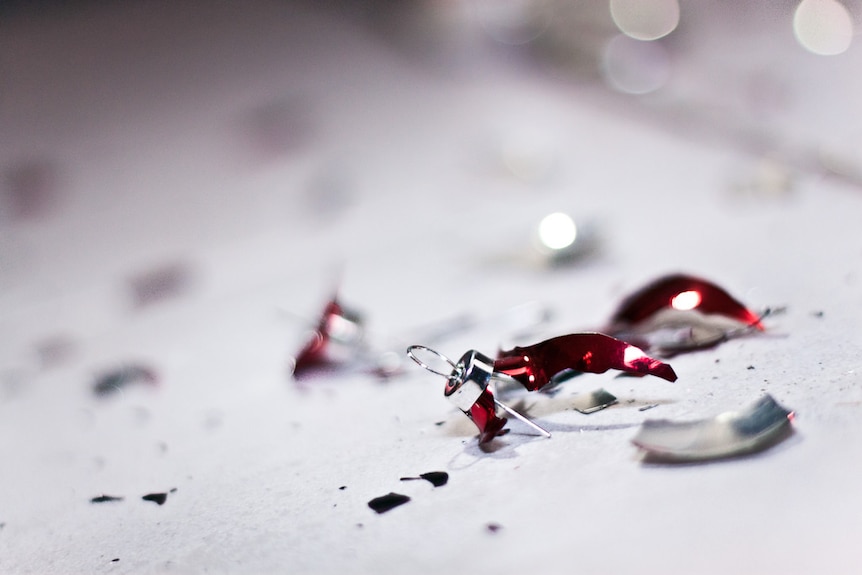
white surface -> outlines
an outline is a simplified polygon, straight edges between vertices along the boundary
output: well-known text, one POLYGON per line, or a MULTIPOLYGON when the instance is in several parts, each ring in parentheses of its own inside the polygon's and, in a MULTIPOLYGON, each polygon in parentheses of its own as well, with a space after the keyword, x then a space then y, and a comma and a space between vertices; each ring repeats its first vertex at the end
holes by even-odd
MULTIPOLYGON (((420 58, 340 13, 258 1, 253 7, 180 8, 161 3, 92 7, 54 17, 11 17, 1 24, 0 169, 43 156, 58 170, 57 203, 38 219, 0 218, 0 565, 2 573, 404 573, 729 573, 856 573, 862 566, 858 545, 862 531, 862 335, 861 190, 781 164, 794 188, 780 196, 739 194, 761 159, 740 149, 634 121, 596 86, 544 75, 511 52, 466 39, 420 58), (414 367, 386 384, 357 372, 319 379, 300 390, 286 376, 287 357, 297 350, 304 330, 282 311, 314 317, 339 280, 344 301, 364 312, 376 341, 398 348, 415 342, 398 335, 466 311, 489 317, 524 301, 539 301, 557 312, 543 336, 599 326, 622 295, 657 275, 679 269, 712 278, 754 308, 787 305, 787 313, 768 319, 769 333, 672 360, 680 381, 617 379, 612 374, 578 377, 553 399, 529 394, 530 414, 555 434, 551 441, 534 437, 516 423, 489 454, 477 448, 473 425, 442 398, 442 381, 414 367), (698 418, 745 406, 765 391, 799 414, 794 437, 761 455, 703 466, 641 466, 629 441, 645 417, 698 418), (600 229, 603 250, 582 266, 548 270, 529 260, 530 234, 542 215, 565 210, 600 229), (128 278, 167 261, 188 262, 194 278, 189 293, 140 309, 130 306, 128 278), (135 359, 151 363, 162 377, 158 389, 130 388, 119 397, 96 399, 89 392, 94 374, 135 359), (620 397, 620 405, 587 417, 567 408, 566 398, 600 386, 620 397), (36 346, 55 336, 71 342, 71 355, 57 366, 42 366, 36 346), (249 128, 248 117, 268 105, 279 110, 274 141, 249 128), (379 517, 365 503, 392 490, 410 495, 412 502, 379 517), (350 197, 344 207, 323 214, 313 209, 320 190, 350 197), (398 480, 434 469, 451 473, 446 487, 398 480), (175 488, 164 507, 139 500, 143 494, 175 488), (103 493, 126 496, 121 503, 94 505, 88 499, 103 493), (514 176, 505 161, 529 168, 514 176)), ((434 345, 451 357, 473 347, 491 354, 510 334, 492 322, 434 345)), ((818 133, 809 94, 787 115, 796 121, 784 134, 818 133)), ((852 68, 862 55, 856 46, 829 66, 852 68)), ((806 87, 804 67, 792 84, 806 87)), ((841 100, 826 90, 821 102, 841 100)))

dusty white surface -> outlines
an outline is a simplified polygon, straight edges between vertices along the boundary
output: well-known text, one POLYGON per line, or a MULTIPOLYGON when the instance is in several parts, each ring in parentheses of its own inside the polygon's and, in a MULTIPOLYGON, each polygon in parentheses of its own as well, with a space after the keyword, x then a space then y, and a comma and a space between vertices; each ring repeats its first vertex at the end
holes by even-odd
MULTIPOLYGON (((168 2, 97 6, 31 17, 12 11, 0 25, 0 168, 7 174, 37 159, 51 173, 47 205, 17 217, 7 176, 0 221, 0 573, 443 573, 856 573, 862 566, 858 545, 862 532, 862 232, 862 189, 822 175, 777 145, 778 171, 793 181, 787 194, 739 192, 765 164, 745 146, 649 121, 649 108, 532 64, 516 49, 492 47, 454 21, 457 9, 422 10, 401 22, 400 35, 356 11, 313 10, 288 3, 255 2, 253 7, 171 7, 168 2), (547 441, 516 425, 487 452, 478 449, 472 425, 442 398, 442 381, 413 367, 387 383, 355 370, 315 379, 301 390, 286 375, 288 359, 299 347, 304 329, 290 314, 313 317, 338 282, 345 302, 365 313, 373 344, 400 351, 416 328, 466 312, 489 318, 516 304, 534 300, 556 312, 537 338, 600 325, 622 295, 659 274, 683 270, 716 280, 755 309, 787 305, 786 313, 768 319, 768 334, 673 359, 677 383, 587 375, 568 383, 556 398, 526 396, 531 415, 555 434, 547 441), (794 436, 767 452, 743 459, 696 466, 643 466, 629 440, 645 417, 699 418, 744 406, 765 392, 799 413, 794 436), (582 265, 547 270, 529 258, 530 233, 541 216, 561 208, 600 230, 602 251, 582 265), (189 290, 142 308, 133 307, 128 280, 167 261, 189 266, 189 290), (117 397, 95 398, 90 389, 95 375, 132 360, 149 363, 161 376, 158 388, 131 387, 117 397), (587 417, 569 409, 566 398, 600 386, 619 396, 619 405, 587 417), (413 501, 381 516, 365 503, 393 490, 413 501), (434 469, 450 473, 448 486, 398 480, 434 469), (173 489, 164 506, 139 500, 143 494, 173 489), (126 500, 97 506, 88 500, 105 492, 126 500), (63 354, 39 354, 52 341, 63 354)), ((842 107, 856 92, 860 47, 832 61, 821 95, 811 91, 812 55, 793 56, 799 67, 769 68, 768 50, 792 49, 785 36, 750 59, 733 50, 752 47, 716 32, 687 61, 678 53, 680 85, 699 86, 695 63, 720 52, 755 69, 759 61, 792 92, 774 141, 852 148, 854 110, 842 107)), ((453 357, 472 347, 490 354, 513 333, 506 323, 489 321, 434 345, 453 357)))

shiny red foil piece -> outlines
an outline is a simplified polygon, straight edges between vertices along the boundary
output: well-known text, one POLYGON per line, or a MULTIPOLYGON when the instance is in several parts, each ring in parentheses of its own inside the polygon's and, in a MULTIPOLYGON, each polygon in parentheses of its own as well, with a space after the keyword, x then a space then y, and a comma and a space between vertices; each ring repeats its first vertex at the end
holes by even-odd
POLYGON ((664 309, 676 309, 682 311, 694 310, 706 315, 716 314, 740 321, 761 331, 765 329, 756 313, 748 309, 723 289, 707 280, 683 274, 673 274, 657 279, 625 298, 611 318, 611 323, 617 325, 624 324, 633 325, 647 319, 654 314, 664 309))
POLYGON ((501 418, 496 415, 496 406, 492 392, 487 387, 482 393, 478 400, 472 406, 468 415, 473 421, 480 431, 479 442, 481 444, 490 441, 495 437, 506 433, 503 429, 507 422, 507 418, 501 418))
POLYGON ((627 373, 643 375, 653 375, 672 382, 676 380, 677 376, 671 366, 648 356, 638 347, 612 337, 598 333, 580 333, 556 337, 528 347, 517 347, 499 353, 494 365, 494 370, 513 377, 532 392, 548 384, 555 375, 567 370, 594 373, 603 373, 610 369, 617 369, 627 373))
POLYGON ((311 370, 323 367, 331 363, 327 350, 330 342, 330 327, 334 320, 345 316, 345 309, 334 297, 326 305, 311 338, 303 347, 296 357, 293 373, 294 377, 300 377, 311 370))

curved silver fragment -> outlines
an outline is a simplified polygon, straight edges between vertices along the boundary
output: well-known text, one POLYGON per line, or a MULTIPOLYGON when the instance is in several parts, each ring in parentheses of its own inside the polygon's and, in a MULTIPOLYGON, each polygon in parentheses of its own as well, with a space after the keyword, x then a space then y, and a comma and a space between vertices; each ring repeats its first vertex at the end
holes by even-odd
POLYGON ((782 407, 768 394, 743 410, 723 413, 713 418, 686 422, 677 422, 663 419, 644 421, 637 434, 631 441, 644 452, 644 460, 650 462, 693 462, 725 458, 760 451, 772 446, 788 436, 795 413, 782 407))

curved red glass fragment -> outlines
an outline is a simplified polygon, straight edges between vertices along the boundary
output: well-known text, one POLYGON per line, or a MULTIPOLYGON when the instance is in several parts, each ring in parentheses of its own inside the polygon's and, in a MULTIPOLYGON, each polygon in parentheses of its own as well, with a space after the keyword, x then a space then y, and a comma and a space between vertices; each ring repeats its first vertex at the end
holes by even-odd
POLYGON ((491 440, 495 437, 504 433, 503 428, 507 422, 507 418, 501 418, 496 415, 496 407, 493 395, 490 390, 486 388, 471 408, 468 414, 480 431, 479 444, 485 443, 491 440))
POLYGON ((747 308, 722 288, 707 280, 683 274, 673 274, 655 280, 625 298, 611 318, 612 324, 636 324, 664 309, 676 309, 682 311, 695 310, 703 314, 718 314, 745 323, 761 331, 765 329, 758 315, 747 308))
POLYGON ((653 375, 672 382, 676 380, 677 376, 671 366, 648 356, 640 348, 617 339, 600 333, 580 333, 556 337, 531 346, 514 348, 499 353, 494 365, 494 370, 513 377, 531 391, 537 390, 548 384, 554 376, 566 370, 594 373, 603 373, 611 368, 634 374, 653 375))
POLYGON ((334 297, 326 305, 311 338, 303 347, 296 357, 293 373, 294 377, 299 377, 309 370, 326 365, 330 361, 326 352, 330 339, 330 327, 335 319, 343 317, 345 313, 343 308, 334 297))

